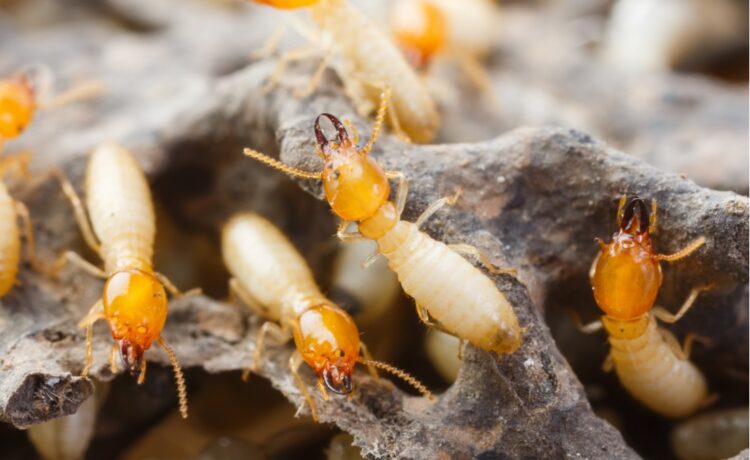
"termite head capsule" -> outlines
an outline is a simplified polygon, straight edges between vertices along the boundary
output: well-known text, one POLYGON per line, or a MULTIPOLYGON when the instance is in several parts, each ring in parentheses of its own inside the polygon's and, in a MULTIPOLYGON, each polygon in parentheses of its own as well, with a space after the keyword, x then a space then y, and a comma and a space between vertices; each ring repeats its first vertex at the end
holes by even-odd
POLYGON ((307 310, 299 317, 298 325, 294 331, 294 337, 295 343, 303 358, 323 380, 327 388, 338 394, 349 394, 352 390, 351 376, 359 355, 360 342, 358 329, 349 315, 337 308, 323 304, 307 310))
POLYGON ((153 275, 137 269, 131 269, 114 272, 105 283, 102 299, 105 315, 110 325, 113 338, 118 342, 122 360, 131 373, 137 373, 140 369, 144 352, 150 347, 152 342, 159 338, 167 317, 167 298, 163 285, 153 275))
POLYGON ((591 273, 591 279, 594 296, 598 305, 609 318, 626 321, 639 318, 651 309, 655 301, 662 282, 662 271, 652 245, 650 234, 652 230, 649 209, 641 198, 635 197, 627 201, 622 199, 618 215, 619 230, 614 234, 610 243, 599 242, 601 249, 591 273))
POLYGON ((333 211, 344 221, 359 221, 372 216, 389 197, 390 187, 385 173, 375 161, 365 151, 359 150, 352 142, 343 123, 337 117, 324 112, 315 119, 314 129, 320 153, 324 162, 322 178, 325 195, 333 211), (321 116, 327 118, 337 131, 338 143, 330 142, 320 127, 321 116))
POLYGON ((258 3, 268 5, 276 8, 283 9, 293 9, 305 7, 312 5, 318 2, 320 0, 254 0, 258 3))
POLYGON ((0 81, 0 139, 5 138, 7 139, 16 137, 23 132, 30 122, 36 109, 36 100, 34 87, 31 81, 25 74, 4 81, 0 81))
POLYGON ((418 68, 425 67, 428 63, 431 57, 445 45, 447 31, 447 27, 444 15, 437 7, 424 0, 402 0, 394 4, 391 21, 393 34, 395 39, 414 66, 418 68))

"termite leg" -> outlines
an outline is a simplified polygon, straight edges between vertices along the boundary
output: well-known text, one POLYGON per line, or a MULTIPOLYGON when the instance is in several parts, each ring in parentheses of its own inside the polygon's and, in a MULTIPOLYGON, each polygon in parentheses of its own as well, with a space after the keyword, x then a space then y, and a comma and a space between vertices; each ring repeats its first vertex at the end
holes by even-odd
POLYGON ((603 372, 608 373, 612 372, 614 368, 614 363, 611 352, 609 353, 603 362, 601 367, 603 372))
POLYGON ((656 256, 657 260, 663 261, 672 262, 679 260, 689 255, 701 247, 706 241, 705 237, 701 236, 687 245, 686 247, 672 254, 659 254, 656 256))
POLYGON ((326 69, 329 65, 332 55, 332 49, 329 49, 324 52, 323 58, 305 87, 301 89, 297 89, 294 93, 294 96, 300 98, 306 97, 313 93, 319 84, 323 76, 326 69))
MULTIPOLYGON (((356 75, 352 75, 352 77, 358 80, 365 85, 370 86, 381 91, 381 105, 383 102, 383 95, 387 95, 385 102, 385 111, 387 111, 388 119, 395 134, 404 142, 411 143, 411 139, 402 128, 398 118, 392 98, 390 95, 390 88, 386 84, 370 80, 366 78, 362 78, 356 75)), ((380 108, 377 112, 380 113, 380 108)))
POLYGON ((455 336, 455 334, 445 329, 440 323, 433 320, 429 313, 425 308, 418 304, 416 304, 416 308, 419 319, 427 326, 434 329, 445 333, 451 335, 455 336))
POLYGON ((236 278, 231 278, 229 282, 230 303, 234 303, 235 297, 262 318, 268 318, 269 316, 265 308, 256 300, 254 296, 243 288, 237 280, 236 278))
POLYGON ((243 381, 248 382, 251 372, 255 372, 257 370, 265 343, 265 337, 269 332, 276 335, 279 342, 283 343, 289 340, 288 334, 274 322, 266 321, 261 327, 256 340, 255 349, 253 355, 253 360, 250 367, 244 370, 242 376, 243 381))
MULTIPOLYGON (((363 357, 368 361, 373 361, 373 358, 367 346, 364 342, 360 342, 360 347, 363 357)), ((367 367, 369 372, 374 379, 379 380, 379 376, 376 369, 371 364, 365 363, 367 367)))
POLYGON ((67 105, 76 102, 92 98, 97 96, 103 92, 104 86, 100 81, 90 80, 78 84, 68 89, 61 93, 50 98, 43 98, 39 106, 44 110, 53 110, 67 105))
MULTIPOLYGON (((310 408, 311 414, 314 421, 317 421, 317 413, 316 406, 305 385, 298 371, 303 361, 301 355, 296 351, 292 353, 289 359, 289 367, 295 381, 310 408)), ((298 410, 302 408, 301 405, 298 410)))
POLYGON ((285 33, 287 25, 283 23, 277 26, 272 32, 262 47, 257 50, 250 53, 250 60, 260 60, 269 57, 275 53, 285 33))
POLYGON ((654 307, 652 311, 654 316, 663 322, 671 324, 674 323, 683 317, 690 309, 701 292, 708 288, 704 286, 700 286, 692 289, 686 300, 676 314, 673 314, 662 307, 654 307))
POLYGON ((112 344, 109 357, 110 370, 113 375, 117 374, 119 367, 117 363, 118 354, 119 352, 118 345, 116 342, 112 344))
POLYGON ((691 354, 693 343, 697 341, 705 344, 710 343, 710 340, 692 333, 687 333, 681 346, 672 332, 661 327, 659 330, 662 336, 676 356, 682 360, 688 360, 691 354))
POLYGON ((193 288, 188 291, 184 293, 177 288, 166 276, 158 272, 154 272, 154 276, 163 284, 165 288, 173 297, 178 298, 187 298, 200 295, 202 294, 202 288, 193 288))
POLYGON ((338 226, 336 236, 343 242, 360 241, 358 240, 366 239, 358 232, 348 232, 346 231, 349 226, 351 222, 346 221, 342 221, 338 226))
POLYGON ((603 326, 602 320, 597 320, 587 324, 583 324, 580 315, 575 310, 569 309, 567 311, 574 323, 579 332, 586 334, 591 334, 597 332, 601 330, 603 326))
POLYGON ((84 207, 80 199, 73 186, 64 174, 59 170, 55 170, 51 173, 58 181, 64 193, 73 207, 76 219, 85 241, 92 250, 98 254, 101 254, 101 246, 92 228, 84 207))
POLYGON ((27 251, 30 264, 37 272, 46 272, 46 270, 39 261, 36 255, 35 240, 34 241, 33 228, 28 209, 24 204, 18 201, 14 202, 17 214, 23 222, 23 231, 26 241, 27 251))
POLYGON ((496 105, 498 101, 487 72, 477 58, 477 57, 469 53, 457 51, 453 53, 462 70, 473 84, 490 97, 490 102, 494 105, 496 105))
POLYGON ((446 196, 439 199, 430 204, 422 213, 415 222, 415 224, 418 228, 422 226, 426 220, 427 220, 434 214, 446 205, 454 205, 458 199, 461 193, 461 189, 459 187, 454 194, 450 196, 446 196))
POLYGON ((266 94, 276 87, 286 68, 286 65, 292 62, 309 58, 319 54, 319 51, 317 47, 305 47, 287 51, 281 55, 277 62, 275 70, 261 89, 261 94, 265 95, 266 94))
POLYGON ((503 269, 496 266, 492 263, 487 255, 474 246, 466 244, 449 244, 448 247, 452 250, 460 254, 473 256, 479 259, 480 263, 491 273, 496 275, 501 274, 505 274, 516 277, 517 273, 516 269, 503 269))
POLYGON ((396 200, 397 216, 401 216, 405 207, 406 202, 408 194, 408 180, 405 174, 399 171, 386 171, 386 177, 390 179, 398 179, 397 191, 396 196, 396 200))
POLYGON ((86 378, 93 364, 93 327, 94 323, 101 319, 104 319, 103 304, 100 298, 94 305, 93 305, 87 314, 79 323, 79 327, 86 328, 86 352, 85 365, 81 375, 86 378))
POLYGON ((72 251, 67 251, 61 255, 55 263, 52 272, 57 274, 65 265, 67 261, 89 274, 102 279, 106 279, 107 275, 105 271, 85 259, 78 254, 72 251))

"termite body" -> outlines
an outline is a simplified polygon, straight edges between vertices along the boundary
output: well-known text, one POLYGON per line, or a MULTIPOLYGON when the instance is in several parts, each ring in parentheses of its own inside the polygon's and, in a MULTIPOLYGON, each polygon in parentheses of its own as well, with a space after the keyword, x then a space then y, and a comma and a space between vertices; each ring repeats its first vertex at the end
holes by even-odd
POLYGON ((313 173, 292 168, 251 149, 244 149, 247 155, 292 175, 307 178, 322 179, 326 198, 333 211, 341 220, 338 235, 344 241, 364 238, 376 241, 379 253, 386 257, 391 268, 396 274, 405 292, 415 300, 420 318, 428 324, 468 341, 479 348, 500 353, 511 353, 521 345, 522 331, 511 305, 490 279, 460 255, 456 251, 477 255, 486 267, 501 273, 476 248, 466 245, 447 245, 434 239, 418 229, 422 222, 444 205, 453 202, 456 198, 443 198, 432 204, 413 224, 400 219, 406 200, 408 183, 403 173, 385 172, 369 154, 379 133, 386 109, 387 91, 381 96, 381 103, 371 137, 365 146, 359 150, 350 140, 346 129, 339 119, 330 114, 322 114, 315 120, 314 131, 324 163, 323 172, 313 173), (320 126, 320 118, 327 118, 337 130, 339 140, 335 143, 328 141, 320 126), (390 200, 389 177, 399 178, 396 205, 390 200), (345 232, 352 222, 358 223, 358 233, 345 232))
MULTIPOLYGON (((440 124, 440 117, 435 104, 425 85, 387 36, 361 12, 344 0, 291 1, 255 0, 279 8, 292 8, 309 7, 313 18, 321 31, 329 36, 324 60, 303 94, 308 94, 315 88, 332 53, 340 58, 342 65, 338 70, 350 94, 359 106, 361 112, 368 112, 377 107, 379 95, 386 86, 392 89, 389 101, 390 121, 395 131, 418 143, 428 142, 433 139, 440 124)), ((311 55, 297 50, 288 53, 282 57, 271 83, 275 84, 288 61, 311 55)))
POLYGON ((675 454, 681 460, 717 460, 730 458, 739 454, 744 449, 748 448, 748 434, 749 428, 747 407, 737 407, 739 408, 724 409, 698 415, 682 422, 673 429, 670 436, 670 443, 675 454))
POLYGON ((601 320, 582 327, 585 332, 594 332, 603 326, 608 335, 611 349, 604 368, 614 367, 620 381, 633 397, 658 414, 674 418, 687 416, 709 401, 705 377, 688 359, 691 341, 689 336, 682 350, 673 334, 657 325, 657 319, 669 323, 675 322, 687 312, 703 288, 694 288, 676 315, 654 305, 662 280, 660 261, 674 261, 684 258, 704 244, 705 238, 701 237, 673 255, 656 254, 650 236, 656 229, 656 202, 652 201, 650 212, 643 200, 636 197, 628 200, 624 196, 620 201, 617 217, 619 228, 609 244, 599 241, 600 251, 591 268, 590 275, 595 301, 605 314, 601 320))
POLYGON ((183 376, 173 351, 161 335, 167 316, 167 296, 164 287, 176 296, 181 295, 166 277, 153 270, 152 263, 154 238, 156 229, 153 204, 147 181, 137 162, 127 150, 115 144, 105 144, 96 148, 90 158, 86 174, 86 210, 72 186, 62 174, 57 174, 64 191, 72 204, 85 241, 104 261, 104 269, 100 268, 86 261, 75 253, 67 251, 59 261, 60 266, 66 261, 72 262, 91 274, 106 280, 101 299, 96 302, 80 324, 86 331, 86 364, 82 373, 86 377, 93 363, 93 324, 102 318, 108 322, 114 343, 110 355, 110 364, 114 372, 117 368, 115 356, 119 354, 127 369, 142 382, 146 371, 146 362, 143 356, 154 341, 160 344, 172 362, 178 386, 181 414, 187 418, 186 390, 183 376))
POLYGON ((225 263, 233 277, 230 281, 230 291, 267 320, 258 336, 252 365, 245 375, 257 368, 266 336, 270 332, 283 341, 293 338, 297 352, 290 357, 289 365, 299 387, 309 404, 314 418, 316 418, 315 406, 297 372, 302 361, 306 362, 319 377, 319 388, 327 399, 326 388, 338 394, 349 394, 352 390, 352 373, 357 362, 391 371, 413 384, 420 391, 429 396, 425 388, 403 372, 383 363, 372 361, 360 340, 358 328, 350 316, 321 293, 306 262, 286 237, 270 222, 257 214, 243 213, 232 218, 225 224, 222 234, 222 250, 225 263))

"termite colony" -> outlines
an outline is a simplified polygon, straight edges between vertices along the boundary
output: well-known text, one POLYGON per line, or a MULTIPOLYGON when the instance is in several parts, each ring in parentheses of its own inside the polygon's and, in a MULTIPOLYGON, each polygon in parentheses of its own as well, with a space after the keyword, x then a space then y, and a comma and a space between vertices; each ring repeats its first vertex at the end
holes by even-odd
MULTIPOLYGON (((353 125, 337 113, 321 112, 305 121, 311 156, 323 166, 318 170, 301 169, 249 146, 231 153, 247 169, 271 168, 299 183, 321 185, 331 227, 338 225, 335 235, 321 245, 337 244, 336 258, 324 275, 311 268, 309 248, 302 249, 293 230, 285 234, 283 223, 257 210, 234 205, 214 228, 215 250, 226 271, 219 274, 228 296, 213 301, 243 318, 243 331, 225 340, 236 354, 234 384, 249 388, 262 376, 281 372, 289 383, 283 390, 297 400, 295 416, 307 412, 314 422, 330 422, 343 404, 363 404, 377 392, 396 391, 390 378, 415 395, 409 401, 427 413, 440 403, 440 391, 431 391, 458 378, 466 348, 505 366, 528 349, 532 326, 504 285, 521 285, 524 278, 512 267, 497 267, 491 255, 446 233, 441 242, 421 227, 441 209, 448 215, 472 189, 456 188, 420 209, 409 201, 409 173, 384 168, 375 147, 384 130, 401 143, 431 143, 439 135, 441 114, 424 79, 433 63, 443 58, 453 60, 482 93, 495 97, 484 63, 491 50, 499 7, 488 0, 406 0, 392 4, 390 28, 381 27, 347 0, 247 0, 258 8, 306 11, 309 22, 295 15, 286 22, 310 44, 280 53, 259 93, 270 98, 282 93, 301 100, 315 93, 329 68, 335 72, 354 110, 372 123, 364 143, 353 125), (394 365, 398 358, 371 343, 390 340, 394 311, 399 303, 410 305, 423 357, 432 362, 432 374, 394 365), (313 56, 322 59, 304 84, 289 91, 283 84, 287 65, 313 56), (413 222, 403 218, 406 208, 422 211, 413 222)), ((78 322, 80 359, 68 364, 75 376, 96 381, 97 397, 86 401, 76 416, 31 428, 29 435, 45 458, 75 458, 83 456, 112 377, 126 370, 138 385, 147 384, 147 353, 152 365, 157 343, 170 364, 180 418, 188 419, 188 384, 180 363, 193 358, 168 344, 164 334, 200 335, 179 329, 169 311, 173 299, 184 305, 204 295, 199 286, 184 293, 158 269, 157 212, 149 179, 136 149, 126 147, 128 139, 96 144, 87 156, 84 181, 57 168, 43 173, 67 201, 89 257, 67 248, 48 261, 37 257, 32 213, 12 195, 4 180, 15 172, 8 184, 27 179, 31 152, 12 155, 2 148, 25 131, 39 109, 97 96, 98 85, 83 85, 44 103, 43 77, 25 70, 0 82, 0 299, 18 284, 24 246, 30 269, 55 284, 71 276, 104 282, 99 295, 78 322), (102 319, 108 326, 106 357, 102 355, 102 336, 94 327, 102 319)), ((687 246, 671 254, 659 254, 652 239, 657 230, 657 202, 631 194, 622 195, 612 210, 618 227, 610 241, 596 240, 600 248, 589 271, 591 297, 603 313, 599 320, 584 326, 575 312, 573 321, 584 334, 605 330, 608 342, 603 371, 613 372, 633 403, 666 419, 684 421, 671 436, 675 452, 703 451, 712 435, 742 448, 741 434, 747 431, 747 410, 700 414, 718 399, 700 367, 689 359, 695 335, 687 333, 682 346, 667 326, 680 320, 713 284, 693 286, 677 313, 655 305, 663 280, 661 262, 679 262, 710 245, 713 235, 697 235, 687 246)), ((259 60, 275 53, 284 33, 280 27, 254 55, 259 60)), ((332 437, 330 452, 345 451, 353 442, 345 433, 332 437)), ((201 389, 191 390, 191 404, 200 399, 201 389)), ((194 415, 210 404, 199 402, 194 415)))

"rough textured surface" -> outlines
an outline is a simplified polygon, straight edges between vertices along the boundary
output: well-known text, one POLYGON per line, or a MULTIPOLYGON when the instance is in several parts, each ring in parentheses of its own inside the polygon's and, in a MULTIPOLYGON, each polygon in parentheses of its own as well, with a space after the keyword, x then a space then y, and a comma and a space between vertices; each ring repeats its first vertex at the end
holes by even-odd
MULTIPOLYGON (((636 458, 615 429, 594 415, 582 387, 553 340, 544 318, 570 301, 587 317, 595 316, 584 276, 597 249, 592 238, 613 232, 616 200, 624 191, 658 199, 661 220, 656 245, 663 252, 674 251, 701 234, 709 241, 696 255, 665 269, 666 279, 660 302, 673 309, 693 284, 716 283, 676 328, 710 338, 712 346, 696 350, 696 361, 706 363, 718 352, 723 364, 705 367, 712 381, 730 367, 747 376, 748 204, 746 197, 699 187, 689 179, 654 168, 579 131, 560 128, 521 128, 482 143, 411 146, 385 135, 373 152, 386 168, 402 170, 411 180, 405 218, 412 221, 430 202, 461 187, 464 193, 456 206, 440 212, 425 225, 427 233, 446 242, 475 244, 498 265, 518 268, 518 279, 499 277, 496 284, 513 303, 527 335, 519 352, 500 358, 469 348, 457 382, 434 402, 411 396, 359 373, 353 399, 317 400, 321 418, 355 435, 356 443, 372 456, 423 458, 469 458, 539 457, 636 458), (571 286, 583 286, 570 295, 571 286)), ((14 189, 14 194, 31 208, 43 257, 50 258, 66 247, 83 248, 71 214, 54 183, 42 175, 47 166, 57 164, 80 185, 87 151, 99 141, 117 138, 133 149, 149 175, 163 212, 157 251, 169 255, 169 246, 180 248, 180 227, 205 235, 207 244, 173 262, 157 254, 157 264, 182 286, 200 279, 209 294, 221 294, 226 278, 216 264, 216 234, 223 220, 236 210, 256 209, 280 224, 306 254, 331 237, 335 225, 325 205, 302 193, 292 181, 241 156, 242 145, 261 149, 299 167, 314 170, 321 166, 313 153, 312 119, 323 110, 352 119, 363 134, 370 133, 330 74, 314 97, 297 101, 284 88, 264 96, 259 89, 272 70, 273 62, 258 63, 227 77, 217 76, 246 63, 246 53, 262 38, 262 16, 190 3, 171 17, 138 1, 108 1, 104 12, 70 8, 82 28, 48 27, 44 35, 25 35, 11 55, 30 55, 57 64, 56 50, 49 43, 67 44, 109 37, 104 47, 85 46, 63 73, 71 80, 85 76, 103 79, 109 91, 98 100, 43 115, 18 145, 35 149, 37 178, 14 189), (153 63, 171 59, 181 65, 155 67, 153 63), (112 10, 120 28, 111 28, 112 10)), ((0 302, 0 419, 21 427, 72 412, 92 391, 91 383, 78 377, 84 357, 84 336, 75 325, 100 293, 101 283, 71 268, 55 282, 24 269, 20 286, 0 302)), ((173 302, 165 333, 185 367, 202 367, 209 373, 241 369, 250 359, 259 322, 239 307, 201 297, 173 302)), ((541 121, 525 115, 510 123, 496 117, 484 125, 464 115, 473 102, 467 100, 446 111, 445 141, 494 136, 506 127, 541 121)), ((270 346, 260 373, 297 405, 303 401, 286 367, 291 346, 270 346)), ((732 124, 723 145, 746 145, 746 104, 741 111, 730 103, 717 119, 711 110, 698 110, 694 118, 719 123, 724 113, 745 122, 742 129, 732 124)), ((105 381, 112 378, 105 362, 111 341, 104 325, 96 327, 94 376, 105 381)), ((632 126, 622 132, 655 145, 676 141, 675 128, 653 131, 632 126)), ((309 75, 304 66, 286 77, 284 86, 300 85, 309 75)), ((714 133, 699 121, 688 129, 690 136, 710 138, 714 133)), ((149 362, 166 364, 166 356, 157 349, 148 353, 149 362)), ((299 185, 319 198, 319 185, 305 180, 299 185)), ((738 190, 741 178, 715 186, 738 190)), ((306 370, 303 374, 314 391, 314 377, 306 370)), ((738 91, 713 87, 714 95, 738 91)), ((3 55, 0 68, 13 68, 3 55)), ((601 335, 591 348, 603 349, 601 335)), ((613 120, 618 111, 602 109, 613 120)))

